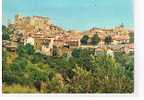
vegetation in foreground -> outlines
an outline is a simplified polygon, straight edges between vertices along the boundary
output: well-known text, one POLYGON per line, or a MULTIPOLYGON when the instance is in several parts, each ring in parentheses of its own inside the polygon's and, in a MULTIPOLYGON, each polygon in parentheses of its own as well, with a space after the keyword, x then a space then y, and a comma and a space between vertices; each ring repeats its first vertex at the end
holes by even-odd
MULTIPOLYGON (((89 49, 77 49, 73 50, 72 55, 70 56, 66 54, 60 57, 55 49, 53 52, 53 56, 46 56, 35 52, 34 48, 31 44, 23 45, 19 44, 17 48, 16 53, 8 50, 4 50, 2 54, 2 69, 3 93, 132 93, 134 88, 134 81, 133 77, 134 67, 134 58, 133 54, 126 54, 122 52, 115 52, 114 57, 107 55, 104 51, 96 55, 94 54, 93 50, 89 49)), ((10 32, 5 29, 3 33, 3 40, 9 40, 9 36, 10 32)), ((92 38, 92 44, 97 44, 98 40, 97 35, 92 38)), ((89 38, 85 36, 81 41, 83 44, 87 44, 86 40, 89 38)), ((110 40, 108 37, 105 41, 110 40)), ((106 43, 109 44, 109 42, 106 43)))
POLYGON ((58 56, 47 56, 36 53, 35 52, 34 47, 29 44, 25 45, 21 45, 17 48, 17 52, 13 53, 8 50, 3 52, 2 63, 3 61, 3 92, 6 93, 129 93, 133 92, 134 81, 133 80, 133 54, 126 54, 119 52, 115 53, 115 57, 108 56, 104 51, 103 53, 98 55, 94 55, 92 51, 89 49, 75 49, 72 54, 72 56, 69 56, 65 55, 60 57, 58 56))

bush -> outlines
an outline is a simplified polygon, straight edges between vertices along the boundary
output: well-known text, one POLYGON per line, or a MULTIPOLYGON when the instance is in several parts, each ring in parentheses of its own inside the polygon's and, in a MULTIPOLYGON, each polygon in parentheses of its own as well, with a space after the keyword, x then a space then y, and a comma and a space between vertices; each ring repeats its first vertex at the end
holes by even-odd
POLYGON ((34 51, 34 46, 33 46, 30 44, 22 45, 20 44, 17 48, 17 50, 16 50, 19 56, 31 55, 34 54, 35 50, 34 51))
POLYGON ((92 66, 91 61, 92 57, 91 59, 91 55, 95 54, 93 53, 94 52, 89 49, 76 49, 72 52, 72 56, 75 58, 73 60, 77 61, 75 63, 84 68, 88 70, 90 70, 92 66))
POLYGON ((76 58, 79 58, 80 56, 81 50, 79 49, 74 49, 72 52, 72 56, 76 58))
POLYGON ((112 57, 105 55, 100 55, 102 56, 94 57, 94 58, 92 62, 93 62, 93 76, 95 77, 94 80, 95 85, 93 87, 94 91, 98 93, 132 93, 134 89, 134 82, 131 78, 130 80, 125 73, 125 69, 116 62, 112 57))
POLYGON ((2 91, 4 93, 37 93, 36 89, 34 87, 22 86, 18 84, 14 84, 10 86, 5 84, 4 86, 3 84, 2 91))
POLYGON ((64 80, 62 76, 60 75, 62 74, 56 73, 54 77, 53 76, 52 80, 48 81, 47 88, 47 92, 50 93, 63 93, 64 91, 63 92, 64 84, 64 80))
POLYGON ((77 67, 73 69, 74 75, 72 79, 70 87, 70 91, 73 93, 92 93, 92 89, 93 87, 92 86, 94 77, 93 77, 91 72, 86 70, 81 67, 75 66, 77 67))

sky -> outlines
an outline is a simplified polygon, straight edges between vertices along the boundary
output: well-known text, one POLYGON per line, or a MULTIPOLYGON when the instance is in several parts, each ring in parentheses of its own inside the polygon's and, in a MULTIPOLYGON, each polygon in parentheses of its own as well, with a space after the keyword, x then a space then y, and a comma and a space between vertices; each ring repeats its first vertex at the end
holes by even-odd
POLYGON ((134 24, 133 17, 133 0, 3 0, 3 13, 2 20, 4 25, 7 25, 8 23, 13 21, 16 14, 19 14, 25 16, 46 16, 50 18, 53 24, 57 25, 64 28, 65 29, 70 30, 68 29, 82 30, 86 30, 94 27, 103 28, 112 28, 121 24, 122 23, 128 28, 133 28, 134 24))

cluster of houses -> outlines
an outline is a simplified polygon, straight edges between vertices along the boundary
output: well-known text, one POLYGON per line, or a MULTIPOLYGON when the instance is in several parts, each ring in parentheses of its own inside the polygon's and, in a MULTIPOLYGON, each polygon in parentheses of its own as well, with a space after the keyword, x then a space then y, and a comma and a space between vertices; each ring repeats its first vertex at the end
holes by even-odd
MULTIPOLYGON (((39 52, 46 55, 52 55, 53 48, 56 47, 59 49, 60 56, 61 55, 63 55, 65 53, 71 53, 73 49, 78 48, 91 48, 95 49, 96 52, 99 51, 107 50, 110 54, 114 52, 115 51, 122 51, 126 53, 133 52, 134 48, 133 43, 129 43, 129 38, 130 40, 129 34, 133 34, 126 29, 122 26, 117 27, 113 29, 109 29, 93 28, 87 31, 83 32, 73 30, 67 31, 63 30, 63 29, 52 24, 51 23, 47 17, 36 16, 28 17, 17 15, 16 15, 14 23, 9 24, 9 26, 13 31, 13 33, 11 35, 11 42, 17 43, 19 42, 25 44, 29 44, 33 45, 37 52, 39 52), (100 36, 100 41, 98 45, 94 46, 90 45, 82 45, 80 41, 81 39, 84 35, 89 35, 87 36, 91 37, 95 34, 98 34, 99 38, 100 36), (111 36, 113 41, 112 41, 111 45, 107 46, 105 45, 104 40, 106 36, 108 36, 109 35, 111 36)), ((12 43, 6 43, 9 41, 3 41, 3 47, 12 48, 14 51, 14 47, 16 47, 16 43, 15 45, 9 45, 12 43)))
POLYGON ((40 32, 36 32, 38 33, 27 33, 29 34, 25 37, 24 41, 24 44, 28 44, 28 43, 34 46, 36 50, 46 55, 51 55, 53 50, 53 48, 54 46, 58 48, 61 52, 60 53, 61 56, 63 53, 67 53, 64 51, 69 51, 69 53, 72 49, 77 48, 81 47, 80 46, 80 39, 78 38, 71 37, 65 34, 61 33, 57 34, 54 36, 44 34, 40 32))

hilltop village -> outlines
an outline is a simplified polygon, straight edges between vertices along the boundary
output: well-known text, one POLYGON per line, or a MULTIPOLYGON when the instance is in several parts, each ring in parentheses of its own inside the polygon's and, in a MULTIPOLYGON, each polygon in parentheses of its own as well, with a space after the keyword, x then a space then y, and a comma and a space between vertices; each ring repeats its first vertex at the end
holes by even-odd
POLYGON ((15 16, 15 20, 14 22, 9 24, 8 26, 12 33, 10 36, 10 40, 3 40, 3 50, 7 48, 14 52, 15 52, 18 44, 20 43, 26 45, 24 44, 29 44, 33 45, 36 51, 42 54, 50 56, 55 48, 58 50, 59 55, 68 54, 72 55, 71 54, 72 50, 76 48, 90 48, 94 50, 95 54, 102 51, 105 51, 113 56, 113 52, 121 51, 125 53, 135 52, 134 51, 134 46, 133 42, 130 41, 131 35, 135 33, 131 30, 126 29, 123 25, 120 25, 116 27, 111 29, 93 28, 83 32, 75 30, 66 30, 51 23, 51 21, 48 17, 34 16, 23 16, 17 15, 15 16), (98 43, 94 44, 91 43, 91 39, 94 35, 98 35, 99 40, 98 43), (83 43, 82 39, 87 36, 88 38, 86 42, 87 43, 83 43))
POLYGON ((134 89, 134 34, 133 30, 129 30, 123 25, 119 25, 115 27, 110 29, 102 28, 98 28, 94 27, 90 29, 85 31, 71 30, 67 30, 60 27, 56 25, 51 22, 50 18, 46 17, 38 16, 24 16, 16 15, 14 21, 6 26, 4 24, 2 27, 2 70, 2 80, 3 84, 2 88, 4 93, 133 93, 134 89))

